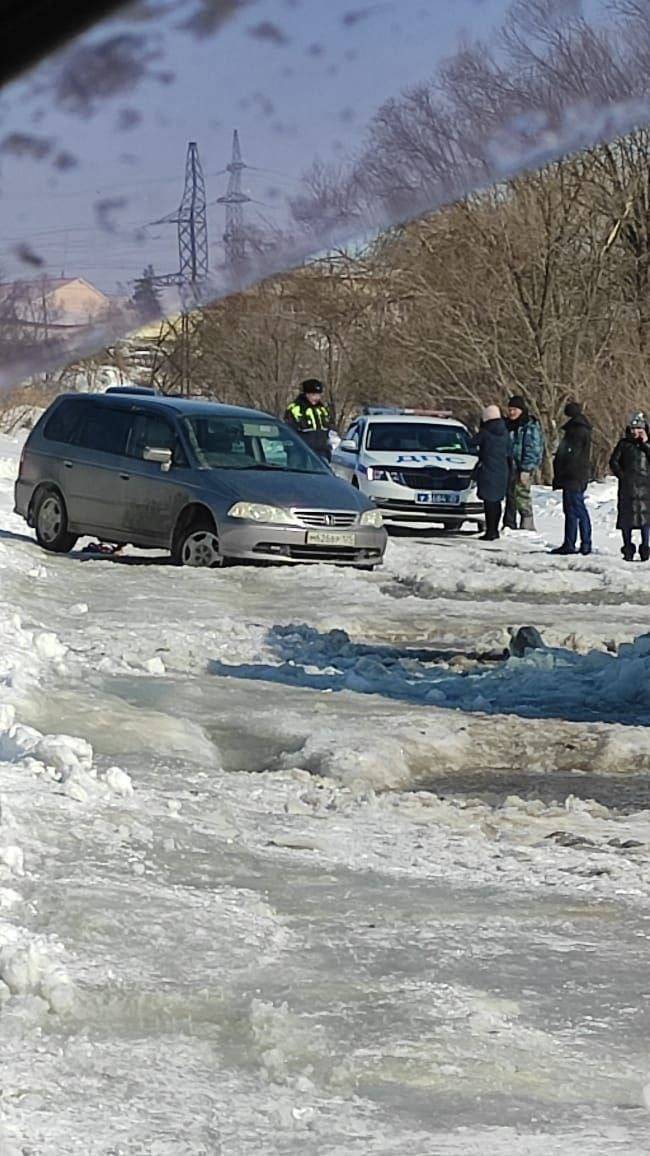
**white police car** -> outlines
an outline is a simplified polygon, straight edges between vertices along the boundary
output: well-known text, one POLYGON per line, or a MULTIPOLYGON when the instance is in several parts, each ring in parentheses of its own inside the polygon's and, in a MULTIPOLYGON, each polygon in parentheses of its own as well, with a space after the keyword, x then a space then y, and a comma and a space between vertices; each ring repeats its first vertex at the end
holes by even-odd
POLYGON ((384 410, 368 409, 351 424, 332 456, 332 470, 366 494, 382 512, 385 524, 418 527, 440 525, 449 530, 459 530, 465 522, 472 522, 482 529, 484 525, 484 509, 476 494, 475 471, 478 459, 471 448, 471 434, 461 422, 434 411, 384 410))

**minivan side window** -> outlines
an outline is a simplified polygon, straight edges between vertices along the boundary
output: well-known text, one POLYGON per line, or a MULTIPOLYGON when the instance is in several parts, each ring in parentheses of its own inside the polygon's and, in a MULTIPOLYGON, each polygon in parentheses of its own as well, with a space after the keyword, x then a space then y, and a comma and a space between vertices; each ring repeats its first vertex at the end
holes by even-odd
POLYGON ((76 444, 84 448, 104 453, 121 456, 125 455, 127 439, 131 422, 131 414, 125 409, 112 408, 105 405, 85 405, 83 420, 78 434, 75 439, 76 444))
POLYGON ((54 411, 46 423, 43 430, 43 437, 47 440, 54 441, 65 444, 73 444, 85 407, 78 401, 69 400, 61 403, 54 411))
POLYGON ((179 439, 178 433, 169 420, 161 414, 135 413, 132 417, 131 433, 128 444, 127 456, 143 460, 145 447, 169 449, 173 452, 173 464, 180 467, 188 465, 187 459, 179 439))

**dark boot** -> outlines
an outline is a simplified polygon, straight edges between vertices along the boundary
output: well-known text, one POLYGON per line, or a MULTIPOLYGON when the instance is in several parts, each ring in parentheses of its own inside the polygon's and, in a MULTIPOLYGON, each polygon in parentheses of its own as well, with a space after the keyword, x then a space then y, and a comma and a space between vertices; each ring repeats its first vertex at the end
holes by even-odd
POLYGON ((624 545, 621 552, 623 559, 627 562, 633 562, 635 555, 635 545, 624 545))
POLYGON ((562 545, 550 551, 551 554, 554 555, 566 556, 573 555, 577 553, 576 549, 568 546, 566 544, 562 544, 562 545))
POLYGON ((485 514, 485 534, 481 536, 481 540, 488 541, 493 541, 499 539, 499 524, 501 520, 501 502, 490 502, 486 501, 484 504, 485 514))
POLYGON ((641 562, 645 562, 650 560, 650 546, 644 545, 639 546, 639 554, 641 562))

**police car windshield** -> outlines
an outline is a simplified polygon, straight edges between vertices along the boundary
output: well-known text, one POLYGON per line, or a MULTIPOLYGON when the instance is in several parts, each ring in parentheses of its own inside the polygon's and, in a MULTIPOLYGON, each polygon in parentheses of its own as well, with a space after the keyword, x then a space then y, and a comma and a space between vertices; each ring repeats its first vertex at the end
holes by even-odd
POLYGON ((238 470, 271 470, 311 474, 328 472, 326 468, 297 435, 284 425, 271 419, 243 419, 207 414, 185 417, 185 427, 198 462, 203 468, 238 470))
POLYGON ((463 427, 421 422, 372 422, 369 426, 366 444, 367 450, 378 452, 417 453, 430 452, 467 453, 471 452, 469 434, 463 427))

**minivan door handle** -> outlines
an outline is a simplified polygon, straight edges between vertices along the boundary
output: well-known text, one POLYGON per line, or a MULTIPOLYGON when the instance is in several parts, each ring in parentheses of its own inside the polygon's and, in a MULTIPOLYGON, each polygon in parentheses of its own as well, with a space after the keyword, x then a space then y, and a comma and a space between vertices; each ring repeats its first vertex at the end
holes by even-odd
POLYGON ((127 473, 120 473, 120 479, 126 481, 130 480, 130 475, 127 473))
POLYGON ((65 460, 64 463, 65 468, 69 469, 73 468, 73 462, 69 460, 65 460))

